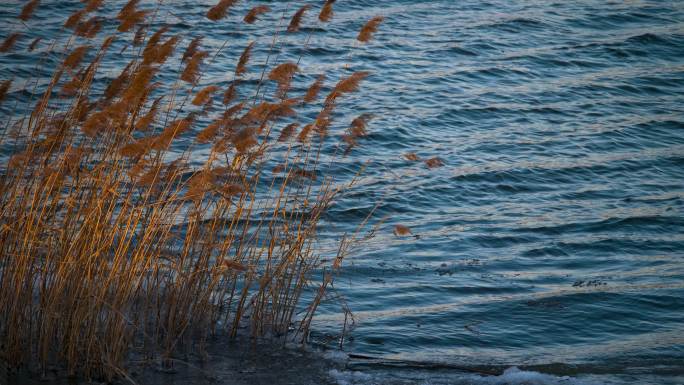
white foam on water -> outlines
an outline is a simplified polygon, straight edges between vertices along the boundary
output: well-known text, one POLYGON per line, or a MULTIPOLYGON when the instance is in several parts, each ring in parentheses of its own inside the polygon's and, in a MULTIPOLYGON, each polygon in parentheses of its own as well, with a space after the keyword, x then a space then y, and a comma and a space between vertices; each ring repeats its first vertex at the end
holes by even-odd
POLYGON ((511 367, 498 376, 485 376, 465 374, 424 373, 412 373, 406 378, 395 372, 368 372, 331 369, 328 374, 338 385, 373 385, 396 384, 408 384, 439 385, 443 384, 464 385, 600 385, 604 383, 568 376, 557 376, 531 371, 520 370, 516 367, 511 367))
POLYGON ((347 362, 349 358, 347 353, 344 352, 339 350, 327 350, 323 352, 323 356, 326 360, 327 359, 336 363, 343 363, 347 362))
POLYGON ((520 370, 516 367, 512 367, 505 370, 504 373, 498 376, 490 376, 473 379, 473 385, 477 384, 488 385, 600 385, 596 383, 568 376, 557 376, 531 371, 520 370))
POLYGON ((331 369, 328 374, 340 385, 372 384, 378 383, 373 375, 367 373, 356 371, 349 371, 343 370, 331 369))

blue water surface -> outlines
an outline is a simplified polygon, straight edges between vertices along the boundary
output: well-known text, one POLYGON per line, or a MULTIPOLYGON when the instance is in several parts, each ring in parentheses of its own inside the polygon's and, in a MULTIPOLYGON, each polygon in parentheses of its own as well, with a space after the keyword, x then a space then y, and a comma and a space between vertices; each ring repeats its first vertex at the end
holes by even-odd
MULTIPOLYGON (((341 179, 350 178, 361 164, 367 166, 356 187, 337 201, 321 226, 321 240, 336 239, 344 232, 350 233, 377 206, 370 223, 379 225, 370 238, 352 250, 335 285, 335 293, 344 297, 355 322, 343 345, 344 351, 405 362, 425 362, 483 366, 527 366, 551 373, 596 376, 597 381, 677 383, 684 378, 684 1, 387 0, 371 1, 336 1, 333 22, 318 24, 313 10, 298 33, 281 36, 271 63, 301 58, 301 74, 292 93, 299 93, 320 73, 331 73, 329 83, 350 69, 371 71, 361 90, 339 105, 335 119, 339 133, 358 113, 373 113, 368 136, 349 155, 332 166, 341 179), (354 41, 361 24, 377 14, 386 19, 368 45, 354 41), (438 156, 445 165, 433 169, 404 157, 408 152, 424 160, 438 156), (396 236, 392 230, 397 223, 411 228, 412 236, 396 236)), ((205 35, 204 47, 215 50, 228 42, 200 83, 227 86, 237 58, 248 41, 257 38, 250 80, 257 81, 269 50, 273 30, 239 24, 240 18, 256 2, 240 2, 226 22, 211 24, 203 16, 211 2, 177 1, 161 14, 159 24, 171 24, 176 32, 205 35)), ((21 99, 20 84, 35 74, 35 54, 24 51, 32 39, 20 39, 16 53, 2 55, 0 75, 16 79, 10 96, 21 99)), ((60 29, 63 19, 80 6, 78 2, 43 2, 35 20, 45 40, 68 33, 60 29)), ((331 300, 324 304, 311 338, 335 346, 342 318, 339 301, 331 300)), ((278 24, 284 11, 288 17, 302 2, 267 2, 274 10, 261 18, 264 23, 278 24)), ((3 34, 24 27, 16 20, 17 2, 0 5, 3 34)), ((114 78, 126 62, 126 52, 100 76, 114 78)), ((197 149, 198 165, 209 147, 197 149)), ((114 49, 122 49, 125 43, 116 41, 114 49)))

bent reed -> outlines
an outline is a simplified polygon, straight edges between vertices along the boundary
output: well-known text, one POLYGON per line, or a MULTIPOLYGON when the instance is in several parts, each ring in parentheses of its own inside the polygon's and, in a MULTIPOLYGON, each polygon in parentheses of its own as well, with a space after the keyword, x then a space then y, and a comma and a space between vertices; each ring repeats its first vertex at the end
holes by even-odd
MULTIPOLYGON (((303 34, 300 27, 314 6, 287 10, 286 20, 275 28, 265 70, 256 86, 247 83, 255 41, 246 45, 227 77, 226 87, 202 82, 219 53, 203 49, 202 37, 191 38, 174 33, 172 25, 151 29, 164 8, 162 1, 144 10, 137 0, 128 1, 112 20, 100 16, 104 1, 90 0, 62 23, 72 34, 43 48, 43 55, 62 58, 49 79, 37 79, 35 86, 17 90, 14 79, 0 79, 0 94, 5 114, 0 144, 3 152, 0 179, 0 358, 10 366, 42 371, 57 365, 72 375, 108 379, 127 376, 127 364, 133 356, 170 366, 181 353, 201 352, 212 335, 294 338, 305 342, 317 307, 324 298, 355 236, 344 236, 333 254, 322 256, 316 238, 318 222, 337 196, 353 186, 355 178, 342 184, 327 172, 334 159, 350 152, 366 134, 367 115, 359 116, 340 135, 330 135, 337 104, 347 95, 356 91, 368 72, 361 71, 340 75, 338 83, 325 86, 326 74, 318 74, 302 95, 291 95, 292 84, 302 75, 299 61, 278 63, 272 52, 281 34, 303 34), (101 67, 121 59, 121 52, 111 52, 115 40, 126 40, 125 50, 137 52, 109 83, 103 84, 101 67), (315 120, 301 123, 297 110, 318 108, 315 120), (325 145, 338 138, 332 154, 322 155, 325 145), (108 24, 115 23, 115 34, 103 36, 108 24), (162 75, 177 80, 161 88, 162 75), (21 93, 32 95, 27 102, 18 100, 21 93), (24 102, 28 112, 15 116, 24 102), (197 149, 205 149, 201 158, 195 157, 197 149)), ((206 10, 204 23, 220 23, 233 16, 245 23, 261 23, 272 9, 262 4, 239 16, 233 0, 222 0, 206 10)), ((17 14, 27 28, 41 11, 40 1, 31 0, 17 14)), ((31 31, 9 34, 0 50, 10 54, 31 31)), ((361 27, 358 42, 368 42, 383 18, 377 17, 361 27)), ((317 23, 331 22, 334 0, 322 2, 317 23)), ((32 51, 41 40, 37 37, 28 49, 32 51)))

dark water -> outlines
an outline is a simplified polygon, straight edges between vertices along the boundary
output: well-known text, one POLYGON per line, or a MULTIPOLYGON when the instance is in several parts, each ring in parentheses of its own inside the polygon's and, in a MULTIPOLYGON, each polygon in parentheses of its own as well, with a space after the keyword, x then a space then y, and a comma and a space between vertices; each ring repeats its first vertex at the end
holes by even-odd
MULTIPOLYGON (((278 63, 302 55, 300 87, 307 85, 318 72, 339 73, 346 68, 373 72, 359 93, 340 106, 336 122, 347 122, 360 112, 374 113, 369 138, 334 168, 344 179, 366 161, 369 165, 356 189, 334 207, 326 219, 322 240, 352 230, 379 201, 375 220, 386 219, 373 238, 354 251, 335 286, 354 312, 355 328, 343 351, 402 362, 398 370, 352 359, 353 371, 330 371, 340 383, 398 382, 479 383, 684 383, 684 56, 684 1, 545 1, 461 0, 421 1, 385 0, 381 1, 337 1, 334 22, 320 27, 310 15, 301 34, 284 36, 278 63), (522 367, 530 373, 510 371, 503 377, 482 378, 447 371, 431 372, 413 368, 415 361, 485 368, 522 367), (360 47, 353 41, 362 22, 379 13, 387 18, 371 44, 360 47), (425 159, 438 156, 446 165, 433 169, 401 157, 410 151, 425 159), (396 237, 391 233, 395 223, 410 227, 415 237, 396 237), (304 50, 302 43, 310 32, 312 40, 304 50)), ((226 68, 213 67, 201 83, 224 85, 248 37, 258 36, 254 63, 264 63, 272 32, 247 25, 235 32, 237 16, 217 26, 203 18, 207 5, 178 1, 161 17, 179 31, 205 34, 205 46, 218 49, 227 38, 228 46, 215 60, 226 68)), ((59 23, 79 3, 47 2, 37 16, 47 37, 59 35, 59 23)), ((312 338, 322 345, 339 330, 341 316, 336 302, 324 306, 312 338)), ((31 74, 32 55, 19 53, 0 57, 2 77, 14 76, 18 85, 31 74)), ((2 6, 3 31, 25 28, 13 20, 17 3, 2 6)), ((275 24, 287 6, 289 16, 299 3, 272 2, 273 12, 262 19, 275 24)), ((245 2, 236 7, 236 16, 255 3, 245 2)), ((261 67, 255 64, 250 75, 256 81, 261 67)), ((209 149, 196 151, 199 163, 209 149)), ((28 39, 18 44, 25 49, 28 39)))

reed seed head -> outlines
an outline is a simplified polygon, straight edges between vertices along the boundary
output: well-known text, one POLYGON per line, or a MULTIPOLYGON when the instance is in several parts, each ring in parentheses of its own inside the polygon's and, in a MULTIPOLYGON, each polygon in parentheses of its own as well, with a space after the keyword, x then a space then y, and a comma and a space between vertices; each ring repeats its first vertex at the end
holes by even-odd
POLYGON ((240 76, 246 73, 247 71, 246 66, 250 58, 252 47, 253 49, 254 42, 250 42, 246 47, 240 57, 238 61, 235 72, 236 76, 240 76))
POLYGON ((19 33, 12 33, 6 38, 0 46, 0 52, 7 52, 11 50, 17 41, 21 36, 21 34, 19 33))
POLYGON ((364 25, 357 36, 357 40, 364 43, 370 41, 373 35, 377 30, 379 26, 383 21, 385 17, 379 16, 375 16, 364 25))
POLYGON ((311 7, 307 4, 298 9, 293 16, 288 26, 287 31, 288 32, 292 33, 293 32, 297 32, 300 28, 301 23, 304 15, 306 11, 311 7))
POLYGON ((256 22, 259 16, 270 11, 269 7, 265 5, 260 5, 252 8, 245 16, 243 20, 245 23, 252 24, 256 22))
POLYGON ((238 0, 220 0, 216 5, 209 9, 207 13, 207 18, 213 21, 217 21, 223 18, 227 15, 229 8, 236 4, 238 0))
POLYGON ((39 5, 40 1, 38 0, 30 0, 22 9, 21 13, 19 17, 20 19, 24 21, 28 21, 34 12, 37 6, 39 5))
POLYGON ((333 5, 335 1, 336 0, 326 0, 320 12, 318 17, 319 21, 324 22, 328 22, 332 19, 333 15, 333 5))

